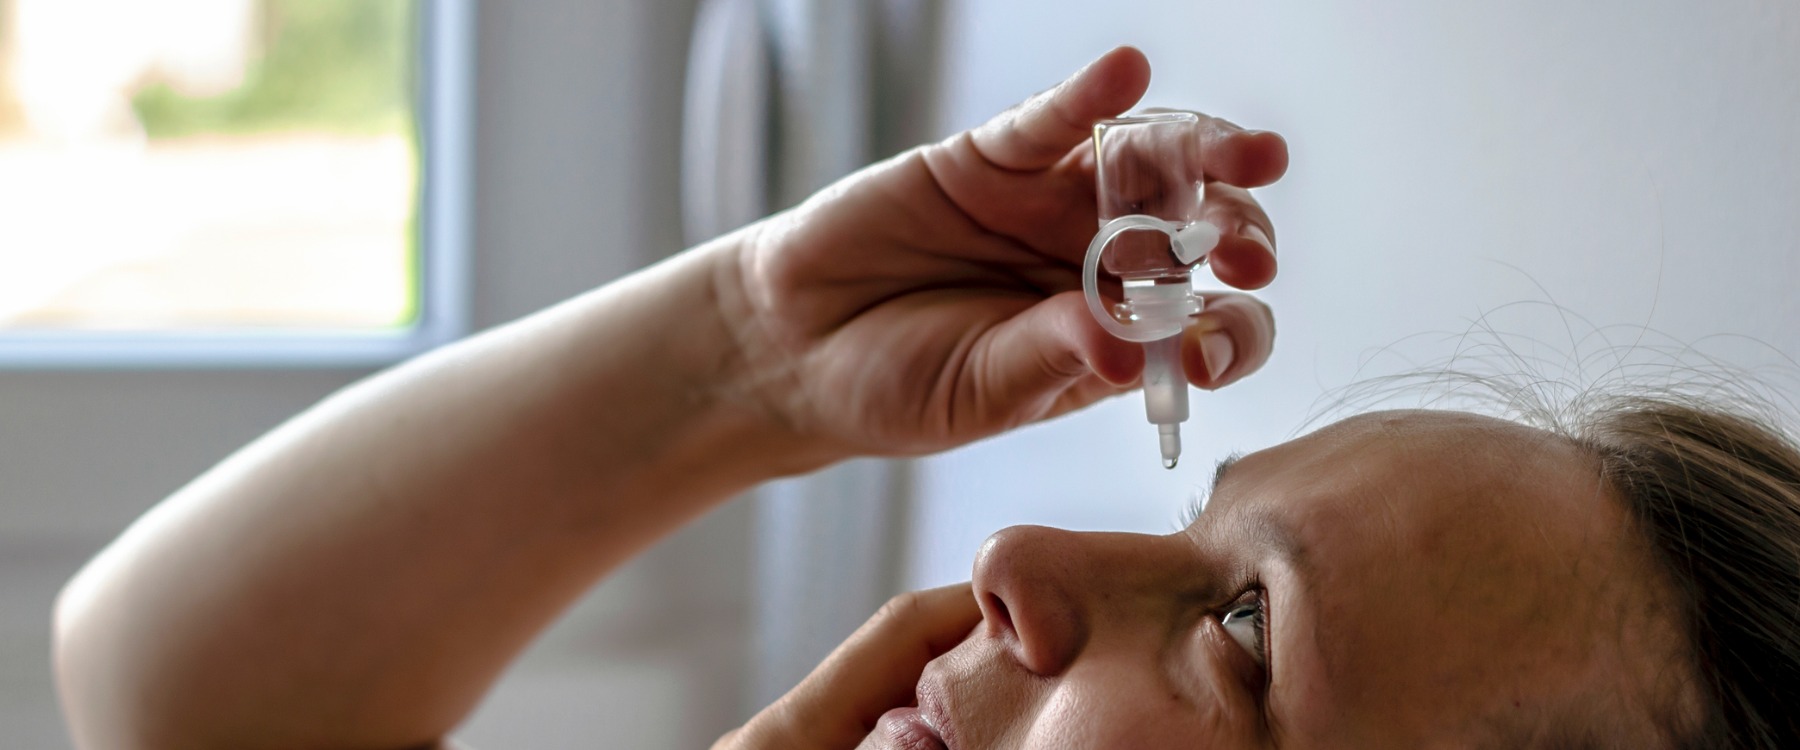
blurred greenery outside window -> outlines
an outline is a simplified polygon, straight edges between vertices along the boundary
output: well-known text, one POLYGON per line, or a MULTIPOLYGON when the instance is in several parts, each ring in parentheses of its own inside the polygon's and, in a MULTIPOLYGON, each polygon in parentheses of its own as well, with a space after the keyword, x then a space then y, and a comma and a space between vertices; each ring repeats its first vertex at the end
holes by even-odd
POLYGON ((368 337, 403 333, 419 323, 422 306, 422 147, 417 118, 421 0, 0 0, 0 337, 224 333, 231 336, 291 336, 322 332, 368 337))

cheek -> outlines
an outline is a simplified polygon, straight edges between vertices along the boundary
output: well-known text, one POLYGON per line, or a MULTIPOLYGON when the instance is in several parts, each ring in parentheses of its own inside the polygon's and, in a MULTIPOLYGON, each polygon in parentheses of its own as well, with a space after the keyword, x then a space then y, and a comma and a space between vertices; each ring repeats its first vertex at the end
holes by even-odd
POLYGON ((1138 666, 1089 664, 1072 669, 1054 686, 1028 730, 1023 748, 1247 748, 1256 746, 1255 737, 1243 731, 1242 723, 1231 719, 1226 705, 1212 700, 1197 701, 1138 666))

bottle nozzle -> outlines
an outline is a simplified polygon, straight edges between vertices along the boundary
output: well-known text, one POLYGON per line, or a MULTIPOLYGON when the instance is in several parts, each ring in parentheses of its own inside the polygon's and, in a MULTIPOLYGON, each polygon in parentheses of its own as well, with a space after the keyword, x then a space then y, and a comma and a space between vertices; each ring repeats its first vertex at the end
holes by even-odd
POLYGON ((1181 335, 1145 344, 1146 364, 1142 384, 1148 420, 1157 426, 1161 453, 1165 468, 1173 469, 1181 453, 1180 426, 1188 417, 1187 383, 1180 359, 1181 335))

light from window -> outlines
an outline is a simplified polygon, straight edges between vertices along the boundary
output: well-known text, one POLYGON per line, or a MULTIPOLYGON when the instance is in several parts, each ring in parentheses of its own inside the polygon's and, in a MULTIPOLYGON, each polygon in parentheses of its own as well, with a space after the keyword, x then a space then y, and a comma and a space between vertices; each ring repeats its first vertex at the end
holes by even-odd
POLYGON ((276 336, 323 330, 365 334, 405 331, 419 322, 425 285, 421 255, 421 140, 417 136, 418 3, 401 0, 0 0, 0 334, 208 332, 276 336))

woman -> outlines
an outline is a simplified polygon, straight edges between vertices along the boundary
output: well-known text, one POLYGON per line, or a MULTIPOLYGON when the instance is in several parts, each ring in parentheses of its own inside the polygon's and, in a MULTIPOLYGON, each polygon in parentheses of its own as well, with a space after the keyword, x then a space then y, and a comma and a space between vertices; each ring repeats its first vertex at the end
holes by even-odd
MULTIPOLYGON (((1120 49, 985 126, 866 169, 800 206, 582 297, 391 370, 334 396, 236 454, 146 515, 72 581, 58 603, 56 668, 76 743, 84 748, 427 747, 441 744, 511 658, 575 596, 653 541, 756 482, 860 455, 908 455, 936 451, 1070 411, 1130 388, 1143 366, 1138 347, 1111 339, 1087 317, 1077 282, 1078 258, 1094 226, 1089 126, 1132 107, 1148 84, 1148 64, 1136 50, 1120 49)), ((1767 686, 1738 712, 1718 675, 1742 681, 1708 638, 1762 628, 1711 615, 1694 566, 1671 553, 1633 489, 1636 444, 1600 426, 1573 438, 1466 414, 1396 413, 1364 416, 1231 463, 1194 526, 1169 538, 1006 529, 983 549, 971 584, 897 598, 792 693, 720 742, 721 748, 1132 747, 1283 744, 1386 747, 1591 738, 1604 744, 1679 743, 1787 699, 1767 686)), ((1212 177, 1207 217, 1226 232, 1212 259, 1220 280, 1249 290, 1275 274, 1272 226, 1246 190, 1279 179, 1288 159, 1281 137, 1206 119, 1191 154, 1212 177)), ((1261 367, 1274 334, 1267 307, 1240 293, 1214 295, 1182 348, 1196 385, 1216 389, 1261 367)), ((1768 564, 1743 581, 1794 590, 1793 452, 1765 433, 1751 433, 1767 444, 1778 499, 1768 564)), ((1769 648, 1748 652, 1778 676, 1793 673, 1792 626, 1769 648)), ((1768 731, 1792 738, 1791 720, 1770 713, 1768 731)))

